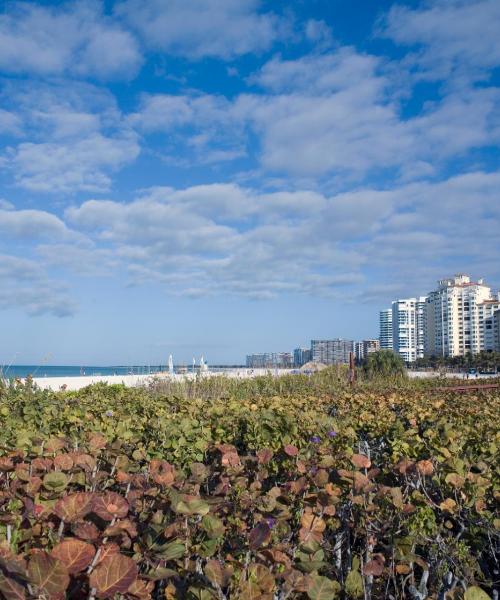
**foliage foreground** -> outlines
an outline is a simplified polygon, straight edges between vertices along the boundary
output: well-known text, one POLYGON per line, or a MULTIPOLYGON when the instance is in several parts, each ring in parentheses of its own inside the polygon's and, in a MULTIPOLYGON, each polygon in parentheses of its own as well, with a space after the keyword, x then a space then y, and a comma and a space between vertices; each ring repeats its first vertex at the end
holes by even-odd
POLYGON ((239 384, 210 383, 180 395, 161 388, 141 389, 97 385, 75 393, 42 392, 27 384, 0 388, 0 595, 7 600, 35 598, 219 599, 279 600, 292 599, 328 600, 336 598, 453 599, 478 600, 497 597, 499 540, 495 504, 500 496, 497 474, 499 434, 497 426, 500 401, 498 392, 460 396, 408 384, 395 391, 378 391, 365 384, 351 392, 334 376, 322 373, 312 378, 298 377, 275 381, 270 378, 239 384))

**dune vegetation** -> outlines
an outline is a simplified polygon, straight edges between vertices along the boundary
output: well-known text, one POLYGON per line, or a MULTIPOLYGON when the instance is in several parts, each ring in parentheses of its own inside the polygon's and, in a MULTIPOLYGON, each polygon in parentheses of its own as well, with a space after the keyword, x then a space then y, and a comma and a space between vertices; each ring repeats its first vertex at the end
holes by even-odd
POLYGON ((7 600, 28 598, 229 599, 281 600, 292 599, 328 600, 335 598, 452 599, 479 600, 496 597, 499 574, 498 463, 500 390, 494 389, 463 394, 436 389, 436 382, 412 382, 400 376, 358 381, 352 389, 341 369, 328 369, 316 374, 258 378, 241 381, 218 378, 181 383, 155 382, 144 388, 97 385, 75 392, 53 392, 37 390, 31 382, 0 384, 0 595, 7 600))

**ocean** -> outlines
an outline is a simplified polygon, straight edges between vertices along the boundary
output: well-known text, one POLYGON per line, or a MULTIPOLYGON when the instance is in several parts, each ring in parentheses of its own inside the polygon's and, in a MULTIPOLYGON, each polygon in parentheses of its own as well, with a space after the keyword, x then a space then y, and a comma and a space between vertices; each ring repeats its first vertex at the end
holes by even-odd
POLYGON ((68 377, 85 375, 92 376, 101 375, 105 376, 114 375, 143 374, 156 373, 162 370, 166 370, 166 367, 156 366, 136 365, 130 366, 63 366, 41 365, 0 365, 0 376, 7 378, 24 378, 31 374, 34 377, 68 377))
MULTIPOLYGON (((9 366, 0 364, 0 376, 7 379, 24 378, 30 375, 37 378, 51 377, 95 376, 100 375, 104 376, 117 375, 145 375, 157 373, 168 369, 167 365, 141 365, 99 366, 69 366, 65 365, 61 366, 45 365, 13 365, 9 366)), ((245 368, 243 365, 219 366, 210 366, 210 371, 224 372, 236 368, 245 368)), ((179 373, 192 372, 192 366, 180 365, 174 367, 174 372, 179 373)), ((196 370, 200 367, 197 365, 196 370)))

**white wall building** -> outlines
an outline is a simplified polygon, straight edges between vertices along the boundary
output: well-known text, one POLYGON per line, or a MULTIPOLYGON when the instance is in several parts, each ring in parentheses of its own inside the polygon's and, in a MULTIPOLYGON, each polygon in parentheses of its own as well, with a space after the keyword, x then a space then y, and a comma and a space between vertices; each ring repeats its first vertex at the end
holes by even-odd
POLYGON ((393 350, 393 339, 392 316, 392 309, 386 309, 379 312, 379 333, 380 349, 386 349, 393 350))
POLYGON ((396 300, 392 304, 392 320, 393 342, 393 350, 398 354, 407 362, 414 362, 418 358, 424 357, 425 330, 426 296, 396 300))
POLYGON ((485 336, 484 319, 493 314, 496 302, 492 302, 491 288, 485 284, 482 279, 472 283, 470 277, 462 273, 452 278, 440 280, 438 284, 438 289, 428 295, 426 307, 425 355, 433 356, 461 356, 471 353, 476 353, 485 348, 485 336))

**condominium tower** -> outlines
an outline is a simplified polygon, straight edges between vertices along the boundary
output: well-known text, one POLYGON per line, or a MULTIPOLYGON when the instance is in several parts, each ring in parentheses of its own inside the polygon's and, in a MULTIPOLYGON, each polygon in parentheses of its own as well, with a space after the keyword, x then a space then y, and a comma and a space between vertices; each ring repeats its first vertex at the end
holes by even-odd
POLYGON ((379 334, 380 348, 392 350, 393 348, 393 339, 392 316, 392 309, 386 309, 379 312, 379 334))
POLYGON ((332 340, 311 340, 311 352, 313 361, 329 365, 332 364, 340 364, 349 362, 349 353, 354 351, 354 342, 350 340, 336 339, 332 340))
POLYGON ((485 320, 492 316, 500 306, 499 299, 492 297, 491 288, 480 279, 473 283, 468 275, 460 274, 452 278, 440 280, 438 284, 438 289, 429 294, 426 305, 426 327, 425 354, 431 356, 463 356, 469 353, 475 354, 485 349, 485 320))
POLYGON ((426 304, 427 297, 424 296, 416 298, 398 299, 392 303, 392 312, 393 350, 402 357, 405 362, 412 362, 424 356, 425 328, 426 304))

